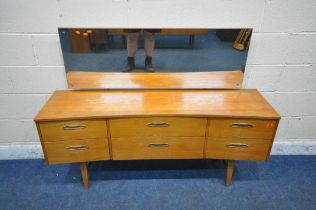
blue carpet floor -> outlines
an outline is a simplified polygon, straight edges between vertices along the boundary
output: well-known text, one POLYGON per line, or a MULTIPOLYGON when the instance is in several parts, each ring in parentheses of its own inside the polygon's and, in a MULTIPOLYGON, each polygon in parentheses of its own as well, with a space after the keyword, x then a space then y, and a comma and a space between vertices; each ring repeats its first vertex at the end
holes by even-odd
POLYGON ((228 189, 224 184, 225 172, 223 162, 218 160, 154 161, 141 161, 97 162, 90 165, 90 177, 91 185, 88 190, 84 190, 81 181, 79 168, 78 164, 46 165, 43 160, 26 160, 0 161, 0 210, 7 210, 28 209, 32 210, 41 209, 69 209, 74 210, 85 209, 108 209, 112 210, 119 209, 152 209, 157 210, 174 209, 217 209, 268 210, 272 209, 285 210, 295 209, 304 210, 316 209, 316 156, 272 156, 269 162, 237 161, 232 185, 228 189))

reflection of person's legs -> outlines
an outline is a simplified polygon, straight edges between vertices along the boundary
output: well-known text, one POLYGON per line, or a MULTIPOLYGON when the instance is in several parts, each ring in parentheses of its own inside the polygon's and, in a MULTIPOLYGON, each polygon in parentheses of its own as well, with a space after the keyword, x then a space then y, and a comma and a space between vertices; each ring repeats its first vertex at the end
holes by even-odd
POLYGON ((148 71, 154 71, 154 69, 152 63, 152 58, 154 50, 155 44, 154 33, 148 32, 149 31, 145 31, 143 32, 144 42, 144 47, 146 56, 145 63, 145 69, 148 71))
POLYGON ((127 43, 128 57, 135 57, 138 46, 138 42, 139 32, 135 32, 137 33, 128 33, 127 36, 127 43))
POLYGON ((144 47, 146 55, 146 57, 152 57, 155 45, 154 33, 150 33, 150 32, 145 31, 143 32, 144 42, 144 47))
POLYGON ((128 60, 126 68, 125 72, 126 71, 133 71, 131 70, 135 69, 135 57, 138 46, 138 42, 139 32, 135 32, 137 33, 127 33, 127 46, 128 56, 128 60))

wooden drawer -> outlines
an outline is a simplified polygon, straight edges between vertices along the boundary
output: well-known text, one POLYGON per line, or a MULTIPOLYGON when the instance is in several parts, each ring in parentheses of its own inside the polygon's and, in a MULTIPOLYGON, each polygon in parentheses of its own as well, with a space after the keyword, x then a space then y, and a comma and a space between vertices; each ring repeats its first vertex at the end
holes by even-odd
POLYGON ((208 135, 212 137, 229 138, 264 139, 272 140, 275 130, 276 129, 277 121, 273 120, 264 120, 242 119, 211 119, 209 129, 208 135))
POLYGON ((86 140, 71 140, 55 142, 44 142, 45 151, 47 162, 50 164, 61 163, 82 162, 102 160, 106 160, 110 159, 109 153, 108 144, 107 140, 101 139, 90 139, 86 140))
POLYGON ((202 118, 186 118, 164 117, 150 117, 148 118, 136 118, 114 119, 110 120, 110 127, 111 137, 117 138, 115 137, 148 136, 180 136, 184 137, 188 136, 194 136, 196 137, 201 136, 205 136, 206 130, 206 124, 207 120, 202 118))
POLYGON ((112 138, 112 145, 113 159, 116 160, 142 159, 182 159, 199 158, 203 158, 204 137, 157 137, 149 138, 134 137, 130 138, 112 138))
POLYGON ((105 139, 107 136, 107 128, 105 120, 75 120, 71 121, 67 121, 49 122, 43 122, 39 123, 39 125, 43 141, 56 141, 64 140, 87 139, 94 139, 101 138, 105 139))
POLYGON ((206 158, 222 159, 239 160, 256 160, 263 161, 267 160, 267 159, 272 141, 270 141, 259 139, 251 139, 217 138, 208 138, 207 143, 206 158))

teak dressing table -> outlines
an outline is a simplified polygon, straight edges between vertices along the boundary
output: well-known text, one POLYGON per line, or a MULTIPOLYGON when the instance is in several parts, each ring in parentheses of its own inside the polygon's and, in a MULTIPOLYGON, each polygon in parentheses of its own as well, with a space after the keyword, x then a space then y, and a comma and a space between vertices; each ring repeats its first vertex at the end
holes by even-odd
MULTIPOLYGON (((83 182, 86 189, 89 185, 87 163, 91 161, 112 160, 176 159, 222 159, 227 161, 226 185, 230 186, 233 173, 235 160, 245 160, 264 161, 268 160, 280 117, 259 92, 254 89, 210 89, 206 90, 196 89, 133 89, 135 90, 76 90, 56 91, 34 119, 36 123, 46 161, 49 164, 72 163, 80 163, 83 182)), ((143 88, 147 85, 140 84, 143 88)), ((186 81, 181 81, 183 85, 186 81)))

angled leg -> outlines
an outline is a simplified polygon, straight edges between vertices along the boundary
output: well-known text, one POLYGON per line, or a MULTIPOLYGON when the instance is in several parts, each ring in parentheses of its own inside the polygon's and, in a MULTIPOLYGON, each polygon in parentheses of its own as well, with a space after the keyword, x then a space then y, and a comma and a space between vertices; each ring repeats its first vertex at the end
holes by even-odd
POLYGON ((226 185, 227 187, 231 185, 231 181, 234 170, 234 165, 235 161, 233 160, 227 160, 227 164, 226 177, 226 185))
POLYGON ((87 166, 87 162, 82 162, 84 163, 80 163, 81 174, 83 182, 84 187, 86 190, 89 186, 88 170, 87 166))

